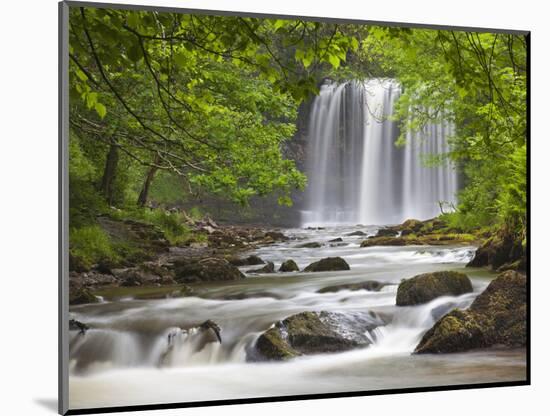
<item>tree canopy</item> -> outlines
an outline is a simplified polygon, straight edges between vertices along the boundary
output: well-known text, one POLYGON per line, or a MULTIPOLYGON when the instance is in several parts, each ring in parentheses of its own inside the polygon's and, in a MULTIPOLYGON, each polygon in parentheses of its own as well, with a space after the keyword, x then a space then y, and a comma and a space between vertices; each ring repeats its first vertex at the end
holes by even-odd
POLYGON ((292 204, 291 193, 305 187, 307 177, 297 169, 295 161, 284 157, 283 147, 295 135, 298 107, 318 93, 321 78, 341 79, 379 77, 396 78, 404 88, 393 117, 400 123, 403 134, 396 144, 404 144, 406 131, 421 131, 425 123, 446 120, 456 125, 456 134, 451 139, 451 153, 442 156, 452 159, 464 174, 464 186, 455 212, 447 216, 457 227, 504 226, 525 238, 527 193, 527 38, 519 35, 440 30, 408 29, 312 22, 300 19, 273 19, 121 10, 90 7, 70 7, 70 154, 71 206, 83 214, 92 199, 111 205, 122 205, 130 201, 145 206, 154 178, 177 178, 190 196, 206 192, 243 204, 257 196, 275 195, 281 204, 292 204))

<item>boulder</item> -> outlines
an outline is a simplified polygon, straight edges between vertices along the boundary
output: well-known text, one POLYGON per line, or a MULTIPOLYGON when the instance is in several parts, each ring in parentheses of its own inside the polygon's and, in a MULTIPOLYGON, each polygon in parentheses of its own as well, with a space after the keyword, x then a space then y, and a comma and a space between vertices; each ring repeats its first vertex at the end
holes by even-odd
POLYGON ((238 266, 257 265, 261 264, 265 264, 265 261, 260 258, 259 256, 255 255, 251 255, 245 258, 233 257, 232 257, 227 260, 233 265, 238 266))
POLYGON ((343 239, 340 237, 336 238, 335 238, 328 241, 330 243, 339 242, 343 242, 343 239))
POLYGON ((370 280, 372 281, 368 281, 357 283, 353 283, 334 285, 323 288, 317 291, 317 293, 326 293, 337 292, 341 290, 349 290, 353 291, 358 290, 364 290, 377 292, 381 290, 387 284, 376 281, 370 280))
POLYGON ((329 257, 320 260, 309 265, 304 269, 304 272, 312 272, 333 271, 350 270, 350 266, 345 260, 340 257, 329 257))
POLYGON ((76 305, 94 303, 98 303, 99 299, 91 293, 88 289, 84 288, 80 288, 71 292, 69 296, 69 305, 76 305))
POLYGON ((344 235, 349 236, 366 236, 367 234, 365 232, 361 231, 356 231, 352 232, 344 235))
POLYGON ((241 273, 237 267, 231 264, 226 260, 221 258, 209 257, 198 261, 194 260, 182 260, 176 261, 174 265, 175 279, 178 282, 185 283, 211 281, 221 281, 238 280, 246 277, 241 273))
POLYGON ((275 271, 275 267, 273 262, 267 262, 267 264, 263 267, 261 268, 248 271, 248 273, 274 273, 275 271))
POLYGON ((299 268, 295 261, 291 259, 288 259, 282 263, 279 269, 279 272, 290 272, 299 271, 299 268))
POLYGON ((368 345, 373 341, 366 333, 383 324, 383 320, 375 314, 370 312, 340 313, 320 311, 322 312, 303 312, 289 317, 277 323, 260 336, 255 346, 255 350, 259 359, 270 360, 284 360, 303 355, 340 352, 368 345))
POLYGON ((288 241, 286 240, 290 239, 281 232, 275 231, 270 231, 265 233, 265 238, 270 238, 275 241, 288 241))
POLYGON ((318 242, 307 242, 309 243, 305 243, 297 245, 296 248, 318 248, 322 247, 322 244, 318 242))
POLYGON ((477 249, 473 259, 467 265, 467 267, 484 267, 489 266, 491 269, 503 271, 507 270, 514 270, 525 271, 526 265, 526 254, 520 240, 509 233, 501 232, 496 235, 488 239, 477 249))
POLYGON ((428 302, 440 296, 456 296, 474 291, 471 282, 467 275, 459 272, 449 271, 438 271, 440 272, 427 273, 419 275, 401 282, 398 288, 396 302, 397 306, 404 306, 415 305, 428 302))
POLYGON ((400 232, 393 228, 380 228, 377 232, 377 233, 375 237, 394 237, 398 235, 398 233, 400 232))
POLYGON ((507 271, 496 278, 489 285, 474 301, 468 310, 455 309, 436 322, 432 328, 425 333, 415 350, 415 353, 445 353, 465 351, 472 349, 501 345, 509 347, 521 347, 526 345, 527 339, 527 307, 526 303, 527 295, 526 277, 514 271, 507 271))
POLYGON ((413 232, 418 232, 424 226, 423 222, 415 219, 409 219, 405 221, 398 227, 402 229, 402 230, 407 229, 411 230, 413 232))

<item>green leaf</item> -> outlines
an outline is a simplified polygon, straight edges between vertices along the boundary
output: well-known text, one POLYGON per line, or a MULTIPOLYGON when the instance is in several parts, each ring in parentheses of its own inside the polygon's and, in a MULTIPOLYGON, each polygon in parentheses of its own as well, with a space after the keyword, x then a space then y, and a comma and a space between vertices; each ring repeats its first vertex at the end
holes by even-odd
POLYGON ((279 19, 274 22, 274 29, 276 30, 284 26, 286 22, 287 21, 279 19))
POLYGON ((102 104, 98 102, 96 102, 94 108, 98 115, 103 119, 105 116, 107 112, 107 111, 106 107, 102 104))
POLYGON ((329 56, 328 54, 328 60, 335 70, 336 69, 340 66, 340 60, 338 56, 330 54, 329 56))
POLYGON ((128 49, 127 54, 130 60, 134 62, 138 62, 142 57, 142 51, 140 45, 136 43, 135 43, 128 49))

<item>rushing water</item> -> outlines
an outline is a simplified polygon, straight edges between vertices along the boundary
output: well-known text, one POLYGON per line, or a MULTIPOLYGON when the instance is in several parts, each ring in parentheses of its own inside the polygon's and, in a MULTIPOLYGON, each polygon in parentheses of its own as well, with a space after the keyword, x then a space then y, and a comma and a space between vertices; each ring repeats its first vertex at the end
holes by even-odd
POLYGON ((411 307, 395 307, 396 288, 400 280, 424 272, 436 270, 462 269, 473 254, 474 247, 358 247, 362 237, 344 236, 359 229, 373 234, 375 227, 339 227, 320 230, 299 229, 286 232, 297 239, 260 248, 255 253, 279 266, 284 259, 293 258, 301 268, 320 258, 338 255, 347 260, 351 267, 351 271, 312 273, 282 273, 250 276, 243 280, 197 286, 204 294, 199 296, 159 300, 123 300, 71 307, 71 316, 93 327, 83 336, 71 330, 70 361, 70 407, 77 408, 304 394, 517 380, 525 379, 525 356, 523 350, 489 350, 458 354, 430 355, 410 355, 422 335, 433 323, 436 318, 453 307, 467 307, 493 277, 486 272, 472 269, 466 270, 473 283, 474 293, 456 297, 441 297, 427 304, 411 307), (372 331, 374 345, 349 352, 297 358, 285 363, 246 362, 246 357, 259 335, 278 320, 299 312, 322 310, 351 314, 372 311, 388 318, 388 324, 372 331), (196 333, 178 330, 198 324, 208 319, 217 322, 222 329, 222 343, 201 343, 196 333), (379 292, 345 290, 333 293, 317 293, 320 288, 341 283, 360 282, 374 279, 389 284, 379 292), (327 243, 317 249, 297 248, 297 244, 311 241, 326 242, 337 237, 343 237, 342 243, 327 243))
POLYGON ((396 81, 389 79, 372 79, 363 83, 351 82, 341 84, 329 83, 322 86, 319 96, 314 99, 310 116, 307 169, 309 183, 307 191, 307 205, 303 215, 304 225, 325 224, 380 224, 399 223, 408 218, 427 219, 440 214, 440 202, 448 206, 454 203, 458 184, 456 170, 447 162, 434 167, 427 167, 423 158, 447 154, 450 150, 446 138, 454 134, 454 127, 447 123, 437 124, 429 123, 420 131, 406 134, 406 144, 400 148, 394 144, 399 134, 397 123, 388 119, 393 113, 394 106, 401 93, 401 87, 396 81))

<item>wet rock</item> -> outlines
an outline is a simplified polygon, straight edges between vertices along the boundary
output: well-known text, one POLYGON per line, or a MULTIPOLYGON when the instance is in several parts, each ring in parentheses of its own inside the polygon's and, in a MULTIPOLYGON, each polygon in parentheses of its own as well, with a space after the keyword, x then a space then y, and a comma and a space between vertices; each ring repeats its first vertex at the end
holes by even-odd
POLYGON ((356 231, 352 232, 344 235, 349 236, 366 236, 367 234, 365 232, 361 231, 356 231))
POLYGON ((477 249, 474 257, 467 265, 467 267, 489 267, 494 270, 500 269, 500 271, 513 270, 525 271, 526 265, 526 254, 520 240, 509 233, 501 231, 494 236, 488 239, 477 249))
POLYGON ((343 242, 343 239, 340 237, 336 238, 335 238, 328 241, 330 243, 339 242, 343 242))
POLYGON ((241 273, 237 267, 231 264, 225 259, 213 257, 209 257, 198 261, 194 260, 179 260, 174 263, 175 279, 178 282, 188 283, 192 282, 221 281, 238 280, 246 277, 241 273))
POLYGON ((248 273, 274 273, 275 271, 275 267, 273 262, 267 262, 267 264, 263 267, 261 268, 248 271, 248 273))
POLYGON ((241 266, 254 265, 265 264, 265 261, 260 258, 259 256, 255 255, 251 255, 245 258, 233 257, 232 257, 228 259, 229 262, 235 266, 241 266))
POLYGON ((415 305, 428 302, 438 297, 447 295, 450 296, 456 296, 473 291, 472 285, 470 279, 463 273, 451 271, 441 271, 439 272, 427 273, 419 275, 401 282, 398 288, 396 300, 396 304, 399 306, 415 305))
POLYGON ((361 247, 384 246, 397 246, 416 245, 421 243, 418 240, 414 239, 407 239, 400 237, 372 237, 368 239, 361 242, 361 247))
POLYGON ((74 319, 70 319, 69 322, 69 330, 75 330, 79 331, 80 334, 84 335, 89 328, 87 325, 81 322, 74 319))
POLYGON ((368 281, 357 283, 353 283, 343 284, 328 286, 317 291, 319 293, 326 293, 337 292, 343 290, 349 290, 353 291, 358 290, 362 290, 373 291, 377 292, 381 290, 387 284, 376 281, 370 280, 372 281, 368 281))
POLYGON ((512 347, 520 347, 526 345, 527 336, 526 327, 527 307, 526 302, 527 297, 526 276, 513 271, 507 271, 496 278, 489 285, 474 301, 468 310, 455 309, 435 323, 433 327, 425 333, 415 350, 416 353, 445 353, 465 351, 472 349, 501 345, 512 347))
POLYGON ((372 342, 370 337, 365 334, 379 326, 384 324, 383 320, 374 313, 350 313, 346 314, 323 311, 319 312, 305 312, 294 315, 276 323, 275 325, 260 336, 255 346, 255 350, 261 358, 268 360, 284 360, 303 355, 325 353, 341 352, 368 345, 372 342))
POLYGON ((69 283, 72 288, 90 287, 94 287, 110 285, 116 284, 118 281, 116 277, 110 274, 103 274, 93 271, 81 273, 74 272, 70 272, 69 277, 69 283))
MULTIPOLYGON (((222 342, 221 334, 221 329, 219 325, 210 319, 206 321, 199 325, 198 329, 204 333, 208 334, 209 332, 214 335, 216 340, 221 344, 222 342)), ((215 341, 210 341, 213 342, 215 341)))
POLYGON ((305 243, 295 246, 298 248, 318 248, 322 247, 322 244, 318 242, 307 242, 309 243, 305 243))
MULTIPOLYGON (((148 264, 143 264, 137 267, 122 269, 113 269, 113 273, 120 282, 120 285, 127 287, 146 285, 160 284, 163 279, 157 272, 165 274, 165 271, 160 272, 153 263, 148 264)), ((169 273, 167 270, 166 273, 169 273)))
POLYGON ((97 303, 99 302, 98 298, 91 293, 87 288, 81 288, 70 292, 69 303, 71 305, 76 305, 93 303, 97 303))
POLYGON ((291 259, 288 259, 282 263, 279 269, 279 272, 292 272, 299 271, 299 268, 295 261, 291 259))
POLYGON ((286 240, 290 239, 281 232, 275 231, 269 231, 265 233, 265 237, 268 238, 270 238, 275 241, 288 241, 286 240))
POLYGON ((398 235, 399 231, 395 229, 391 228, 380 228, 377 232, 376 236, 374 237, 394 237, 398 235))
POLYGON ((415 219, 409 219, 405 221, 398 227, 403 230, 406 229, 412 230, 410 231, 414 232, 418 232, 424 226, 423 222, 415 219))
POLYGON ((320 260, 309 265, 303 270, 306 272, 312 272, 333 271, 350 270, 350 266, 345 260, 340 257, 329 257, 320 260))

